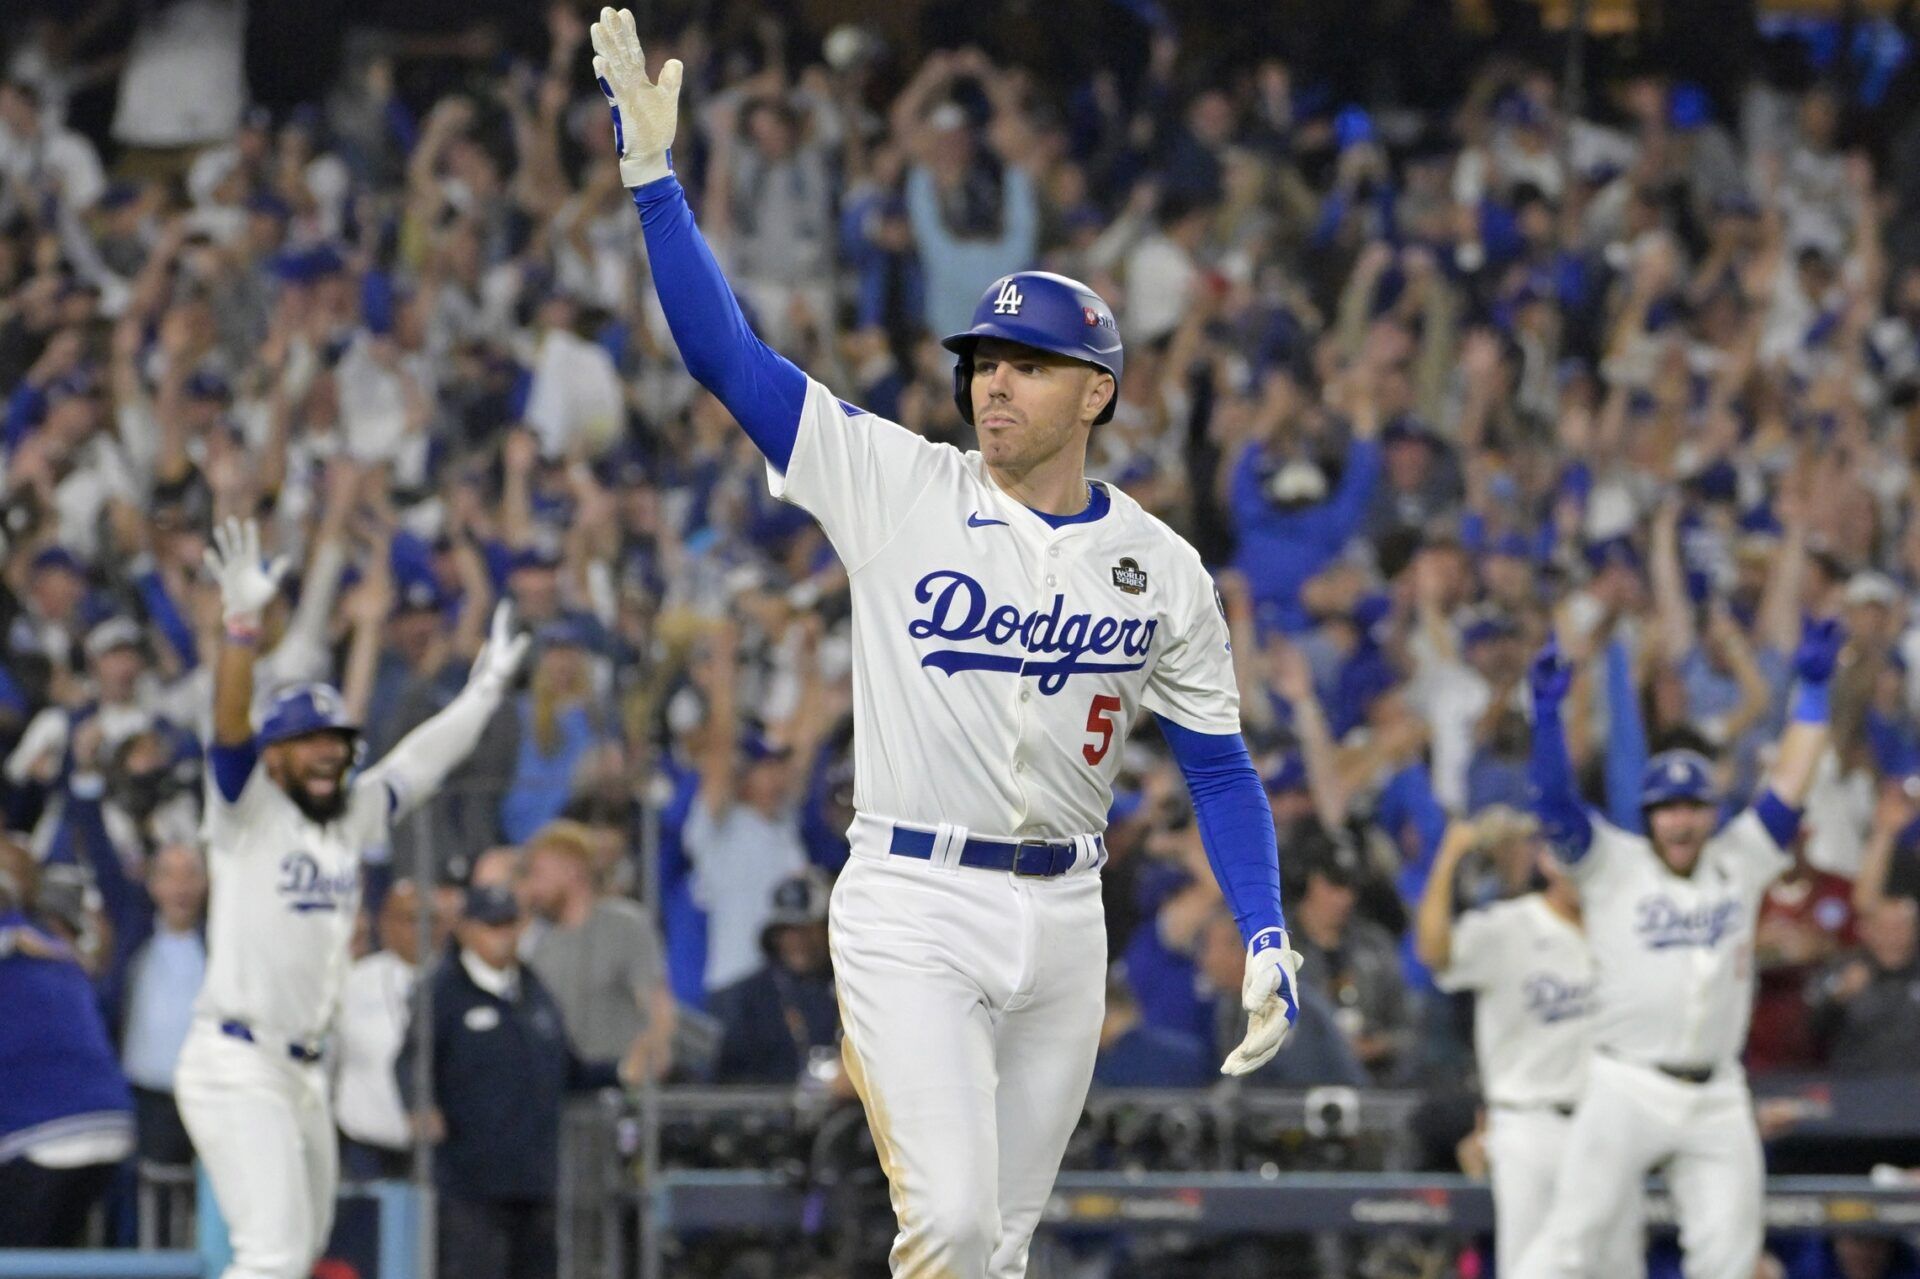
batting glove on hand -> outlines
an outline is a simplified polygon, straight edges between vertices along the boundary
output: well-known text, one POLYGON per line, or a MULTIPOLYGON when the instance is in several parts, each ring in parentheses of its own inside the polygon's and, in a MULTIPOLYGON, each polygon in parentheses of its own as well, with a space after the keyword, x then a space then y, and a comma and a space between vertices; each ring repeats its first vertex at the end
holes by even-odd
POLYGON ((1238 1076, 1246 1075, 1267 1063, 1284 1043, 1299 1015, 1297 975, 1303 956, 1291 949, 1289 936, 1283 929, 1269 928, 1257 934, 1249 945, 1242 990, 1243 1007, 1250 1017, 1247 1035, 1222 1064, 1221 1073, 1238 1076))
POLYGON ((677 126, 678 100, 684 67, 678 59, 667 60, 656 83, 647 77, 643 52, 630 10, 604 8, 589 32, 595 55, 592 63, 598 86, 608 102, 612 115, 622 183, 632 189, 671 174, 670 150, 677 126))
POLYGON ((1573 678, 1573 667, 1562 653, 1556 640, 1550 639, 1534 659, 1529 668, 1529 682, 1536 707, 1557 707, 1569 693, 1573 678))
POLYGON ((499 696, 509 687, 525 657, 530 644, 530 636, 513 634, 512 609, 511 603, 501 602, 492 615, 490 635, 475 659, 469 678, 469 686, 477 688, 492 696, 499 696))
POLYGON ((262 562, 257 521, 230 518, 212 530, 213 545, 204 552, 204 565, 219 585, 225 621, 253 623, 277 594, 280 582, 289 570, 290 562, 283 554, 270 562, 262 562))
POLYGON ((1806 684, 1824 684, 1831 678, 1837 665, 1840 653, 1848 637, 1838 618, 1810 619, 1804 627, 1802 638, 1793 658, 1794 675, 1806 684))

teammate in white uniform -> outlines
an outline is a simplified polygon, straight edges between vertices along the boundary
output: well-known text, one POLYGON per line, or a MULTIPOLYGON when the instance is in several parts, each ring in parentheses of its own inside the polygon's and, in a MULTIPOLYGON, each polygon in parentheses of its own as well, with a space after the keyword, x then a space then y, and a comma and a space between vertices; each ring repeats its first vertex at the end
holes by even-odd
POLYGON ((1089 432, 1110 417, 1124 354, 1110 309, 1084 284, 1040 272, 1009 275, 990 286, 969 331, 946 339, 957 355, 956 404, 978 431, 981 451, 962 454, 839 401, 752 335, 693 220, 669 160, 681 70, 673 60, 649 78, 630 14, 604 10, 592 30, 597 77, 613 108, 623 181, 635 191, 656 289, 683 359, 767 455, 772 491, 815 515, 849 573, 853 626, 856 789, 851 858, 830 899, 831 946, 844 1023, 844 1056, 888 1175, 899 1228, 891 1259, 895 1275, 1008 1279, 1025 1273, 1028 1243, 1086 1097, 1103 1013, 1106 952, 1097 870, 1105 856, 1102 831, 1126 737, 1142 710, 1152 710, 1187 775, 1210 856, 1249 947, 1242 994, 1252 1028, 1222 1069, 1242 1074, 1272 1057, 1296 1014, 1296 957, 1283 929, 1271 812, 1242 740, 1226 621, 1196 552, 1122 493, 1087 483, 1083 468, 1089 432))
POLYGON ((1517 1271, 1525 1279, 1605 1275, 1598 1246, 1656 1168, 1662 1170, 1673 1195, 1687 1279, 1750 1279, 1762 1246, 1763 1155, 1740 1057, 1754 994, 1753 934, 1765 887, 1792 864, 1789 853, 1814 770, 1828 739, 1828 686, 1843 640, 1837 622, 1810 622, 1793 664, 1798 681, 1791 721, 1780 742, 1765 792, 1718 832, 1710 761, 1694 752, 1674 750, 1655 755, 1644 769, 1640 797, 1649 836, 1627 834, 1585 809, 1575 789, 1559 708, 1571 681, 1571 667, 1550 644, 1531 671, 1536 716, 1532 767, 1542 825, 1578 885, 1597 976, 1596 1051, 1563 1153, 1553 1211, 1517 1271))
MULTIPOLYGON (((1505 828, 1484 818, 1478 823, 1457 822, 1448 827, 1415 920, 1417 949, 1441 990, 1474 992, 1474 1047, 1487 1114, 1485 1141, 1496 1217, 1496 1263, 1504 1273, 1516 1268, 1554 1201, 1559 1160, 1586 1076, 1594 1009, 1594 964, 1582 926, 1578 893, 1570 878, 1541 850, 1532 822, 1505 828), (1515 842, 1545 878, 1547 886, 1453 917, 1455 872, 1467 851, 1515 842)), ((1633 1279, 1645 1272, 1637 1195, 1610 1228, 1601 1249, 1605 1275, 1633 1279)))
POLYGON ((249 721, 259 612, 271 598, 286 562, 262 563, 256 525, 232 520, 216 531, 207 562, 221 588, 227 628, 217 658, 205 829, 211 885, 208 970, 176 1071, 176 1101, 229 1228, 234 1257, 224 1279, 305 1279, 329 1234, 337 1180, 336 1141, 328 1103, 322 1044, 338 1005, 361 888, 361 854, 386 841, 389 826, 430 795, 477 741, 524 653, 527 639, 512 637, 506 608, 495 613, 492 639, 476 660, 468 686, 446 709, 410 733, 378 765, 349 780, 359 738, 335 690, 323 684, 296 685, 275 697, 257 735, 249 721))

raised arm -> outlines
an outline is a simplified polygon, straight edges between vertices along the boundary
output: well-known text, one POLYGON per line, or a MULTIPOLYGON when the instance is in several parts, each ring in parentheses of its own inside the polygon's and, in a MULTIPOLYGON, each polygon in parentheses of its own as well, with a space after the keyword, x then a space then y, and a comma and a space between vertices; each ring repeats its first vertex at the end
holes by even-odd
POLYGON ((1794 660, 1793 668, 1797 681, 1789 724, 1781 738, 1767 784, 1772 797, 1795 811, 1804 805, 1818 761, 1827 747, 1830 729, 1829 687, 1846 635, 1837 619, 1821 619, 1808 622, 1794 660))
POLYGON ((1454 822, 1449 824, 1418 908, 1415 924, 1415 952, 1420 961, 1430 969, 1444 969, 1450 961, 1454 910, 1454 883, 1459 862, 1473 842, 1473 827, 1468 823, 1454 822))
POLYGON ((654 284, 673 337, 690 374, 722 402, 769 461, 784 471, 790 459, 808 384, 804 374, 753 334, 710 249, 695 224, 683 190, 673 174, 670 149, 676 127, 682 65, 676 58, 664 64, 657 82, 648 77, 631 12, 605 9, 591 29, 596 79, 612 110, 622 181, 632 190, 643 228, 654 284))
POLYGON ((529 646, 530 636, 513 634, 511 606, 503 603, 495 609, 490 638, 475 660, 466 686, 445 708, 407 734, 357 784, 386 786, 390 796, 390 814, 396 821, 434 793, 448 775, 471 752, 513 680, 529 646))
POLYGON ((1549 641, 1532 663, 1529 674, 1535 712, 1531 748, 1530 777, 1534 789, 1533 808, 1553 849, 1564 862, 1575 863, 1586 855, 1592 845, 1592 821, 1579 795, 1561 716, 1561 706, 1572 684, 1572 668, 1560 651, 1557 641, 1549 641))
POLYGON ((1651 526, 1649 572, 1661 639, 1669 661, 1679 663, 1692 649, 1696 640, 1691 607, 1687 596, 1679 548, 1678 526, 1680 510, 1678 498, 1671 498, 1661 504, 1651 526))
POLYGON ((237 800, 254 765, 255 753, 251 715, 254 664, 257 656, 262 611, 273 598, 290 564, 283 555, 266 564, 261 558, 259 531, 256 521, 230 519, 212 531, 213 546, 205 552, 205 565, 220 587, 225 627, 217 651, 214 675, 214 741, 210 756, 214 778, 221 794, 229 803, 237 800))

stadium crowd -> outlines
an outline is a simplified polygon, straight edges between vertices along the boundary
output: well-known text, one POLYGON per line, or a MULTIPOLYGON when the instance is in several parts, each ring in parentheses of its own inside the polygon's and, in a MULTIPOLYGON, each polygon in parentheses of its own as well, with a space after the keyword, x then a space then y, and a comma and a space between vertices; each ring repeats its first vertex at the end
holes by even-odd
MULTIPOLYGON (((1116 417, 1095 431, 1089 464, 1203 549, 1233 630, 1246 728, 1270 792, 1305 992, 1301 1028, 1255 1085, 1439 1086, 1471 1067, 1466 1020, 1414 955, 1411 922, 1449 823, 1472 826, 1459 900, 1484 904, 1528 877, 1526 659, 1551 632, 1580 664, 1566 723, 1593 806, 1632 830, 1639 765, 1675 744, 1711 752, 1730 807, 1749 798, 1777 732, 1802 617, 1838 612, 1853 639, 1794 871, 1771 889, 1759 932, 1749 1070, 1910 1070, 1920 1047, 1920 167, 1920 126, 1860 128, 1856 101, 1788 40, 1729 91, 1623 63, 1573 115, 1557 78, 1493 45, 1440 108, 1330 90, 1277 51, 1202 62, 1154 4, 1109 6, 1111 62, 1045 77, 970 30, 907 54, 867 29, 719 13, 649 31, 648 53, 688 64, 678 169, 747 311, 767 340, 850 402, 964 449, 942 335, 963 328, 984 280, 1035 264, 1086 280, 1115 305, 1129 357, 1116 417)), ((212 520, 250 514, 300 567, 270 620, 258 686, 336 680, 375 758, 454 695, 500 599, 536 637, 528 674, 436 803, 367 864, 364 937, 336 1035, 338 1118, 355 1172, 392 1172, 433 1116, 403 1106, 394 1070, 415 975, 447 941, 525 925, 517 953, 560 1010, 581 1059, 638 1061, 658 1079, 778 1083, 831 1073, 837 1035, 823 919, 851 811, 846 575, 807 516, 768 497, 761 458, 677 359, 584 53, 586 12, 562 2, 534 30, 354 31, 327 93, 281 112, 248 104, 240 0, 175 0, 131 9, 132 42, 105 71, 81 57, 94 27, 47 16, 0 23, 0 809, 0 1245, 77 1233, 28 1203, 28 1164, 97 1193, 123 1158, 186 1159, 169 1080, 205 960, 199 814, 219 597, 200 564, 212 520), (9 1143, 51 1117, 123 1113, 81 1150, 9 1143), (71 128, 67 107, 103 85, 118 105, 104 131, 71 128), (441 923, 425 948, 413 925, 423 892, 441 923)), ((1213 882, 1177 771, 1144 729, 1109 817, 1106 897, 1114 977, 1098 1082, 1204 1087, 1240 1034, 1241 940, 1213 882)), ((1911 1274, 1878 1254, 1807 1261, 1806 1276, 1911 1274)))

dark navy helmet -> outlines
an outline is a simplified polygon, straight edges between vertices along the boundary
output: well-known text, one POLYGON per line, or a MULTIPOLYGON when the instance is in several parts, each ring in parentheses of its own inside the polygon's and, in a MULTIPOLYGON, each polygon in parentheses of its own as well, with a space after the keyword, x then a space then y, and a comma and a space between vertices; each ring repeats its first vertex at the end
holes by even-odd
POLYGON ((361 728, 348 717, 342 695, 327 683, 311 682, 289 686, 276 694, 269 706, 257 734, 258 744, 263 747, 315 733, 330 732, 341 734, 358 743, 361 728))
POLYGON ((1097 425, 1109 421, 1115 411, 1124 363, 1123 345, 1111 308, 1090 287, 1078 281, 1050 272, 1028 271, 1004 276, 990 285, 975 308, 970 329, 944 338, 942 345, 959 356, 954 375, 956 403, 963 418, 972 425, 974 418, 970 392, 973 347, 981 338, 996 338, 1089 363, 1111 373, 1116 384, 1114 393, 1095 421, 1097 425))
POLYGON ((1642 811, 1673 803, 1713 804, 1714 798, 1711 761, 1697 751, 1676 748, 1654 755, 1642 769, 1639 801, 1642 811))

